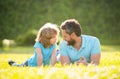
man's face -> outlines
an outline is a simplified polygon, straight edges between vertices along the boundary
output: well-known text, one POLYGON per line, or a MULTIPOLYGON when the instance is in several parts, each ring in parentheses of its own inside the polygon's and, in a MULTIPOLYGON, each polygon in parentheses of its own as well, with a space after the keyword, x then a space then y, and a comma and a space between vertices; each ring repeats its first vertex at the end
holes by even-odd
POLYGON ((72 45, 72 47, 75 43, 75 41, 76 40, 72 39, 71 35, 67 34, 64 29, 63 31, 62 29, 62 33, 64 40, 66 40, 68 44, 68 45, 72 45))

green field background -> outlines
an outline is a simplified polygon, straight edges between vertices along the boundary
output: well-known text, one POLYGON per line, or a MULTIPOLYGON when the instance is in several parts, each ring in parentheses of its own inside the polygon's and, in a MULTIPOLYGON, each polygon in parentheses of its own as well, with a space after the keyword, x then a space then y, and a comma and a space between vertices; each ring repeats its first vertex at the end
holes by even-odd
POLYGON ((97 66, 89 64, 90 65, 86 66, 81 65, 77 66, 73 64, 72 64, 68 66, 60 66, 62 65, 58 62, 54 67, 49 66, 41 67, 12 67, 8 65, 8 60, 12 60, 11 59, 17 62, 17 63, 21 63, 23 62, 33 55, 33 48, 31 47, 21 47, 11 48, 7 48, 3 50, 2 48, 0 51, 0 79, 120 79, 120 46, 109 46, 103 45, 105 46, 101 46, 102 52, 101 51, 101 56, 100 65, 97 66))
MULTIPOLYGON (((120 79, 120 25, 120 0, 0 0, 0 79, 120 79), (61 66, 60 62, 59 62, 53 67, 49 66, 41 67, 12 67, 8 65, 8 60, 13 60, 17 62, 18 63, 22 63, 26 60, 33 55, 33 46, 35 42, 35 39, 39 29, 46 23, 49 22, 57 24, 59 28, 62 22, 67 19, 71 19, 72 18, 76 19, 79 21, 82 28, 82 34, 85 34, 95 36, 100 39, 101 47, 101 56, 100 65, 96 66, 90 64, 87 66, 80 65, 78 66, 72 64, 69 66, 61 66), (7 42, 3 42, 6 41, 7 39, 7 42)), ((59 44, 62 39, 62 35, 60 31, 60 33, 58 43, 58 50, 59 48, 59 44)))

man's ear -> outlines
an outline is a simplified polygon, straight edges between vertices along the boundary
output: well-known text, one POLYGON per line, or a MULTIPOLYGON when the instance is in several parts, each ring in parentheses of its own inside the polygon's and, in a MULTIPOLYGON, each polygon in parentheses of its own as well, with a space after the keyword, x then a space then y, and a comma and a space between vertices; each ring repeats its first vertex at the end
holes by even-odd
POLYGON ((71 35, 72 38, 75 38, 76 34, 73 32, 71 35))

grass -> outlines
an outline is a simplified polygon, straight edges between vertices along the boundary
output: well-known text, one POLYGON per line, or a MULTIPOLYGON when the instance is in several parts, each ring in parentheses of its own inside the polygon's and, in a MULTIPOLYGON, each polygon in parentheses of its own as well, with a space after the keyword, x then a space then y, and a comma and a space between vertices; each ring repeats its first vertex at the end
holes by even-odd
POLYGON ((72 66, 72 64, 69 66, 62 66, 60 65, 62 64, 58 63, 53 67, 49 66, 41 67, 10 67, 7 63, 8 60, 12 59, 19 63, 21 63, 23 62, 33 54, 33 48, 31 47, 18 47, 7 49, 1 49, 0 52, 0 79, 120 79, 120 46, 108 46, 102 45, 104 46, 101 46, 102 51, 101 55, 101 59, 100 64, 99 66, 95 66, 90 64, 91 65, 85 66, 81 65, 77 66, 73 64, 72 66))
POLYGON ((0 53, 7 53, 5 54, 12 53, 28 53, 26 54, 31 53, 33 53, 33 47, 31 46, 24 46, 20 47, 14 47, 8 48, 10 47, 0 48, 0 53))

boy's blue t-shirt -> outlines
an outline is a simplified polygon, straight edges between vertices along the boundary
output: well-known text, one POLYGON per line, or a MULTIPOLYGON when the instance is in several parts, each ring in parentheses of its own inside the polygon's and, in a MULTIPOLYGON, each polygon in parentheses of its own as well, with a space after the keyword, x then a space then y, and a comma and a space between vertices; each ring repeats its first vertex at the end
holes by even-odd
POLYGON ((58 45, 55 44, 51 46, 48 48, 44 48, 44 47, 41 43, 37 41, 34 46, 34 55, 30 58, 28 60, 28 66, 37 66, 37 57, 36 48, 40 48, 42 52, 43 60, 43 65, 50 65, 51 57, 53 51, 56 47, 58 45))
POLYGON ((101 52, 100 47, 100 43, 98 39, 98 38, 91 36, 85 35, 81 35, 82 37, 82 45, 79 50, 77 50, 73 47, 72 46, 68 46, 66 41, 64 39, 60 44, 60 55, 63 56, 68 56, 69 57, 71 62, 73 63, 78 60, 80 59, 80 57, 84 56, 86 58, 87 62, 88 62, 92 61, 90 60, 90 56, 94 54, 99 54, 101 52))

